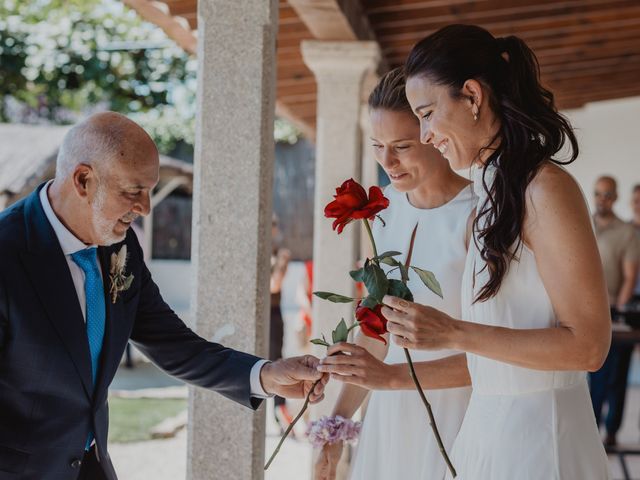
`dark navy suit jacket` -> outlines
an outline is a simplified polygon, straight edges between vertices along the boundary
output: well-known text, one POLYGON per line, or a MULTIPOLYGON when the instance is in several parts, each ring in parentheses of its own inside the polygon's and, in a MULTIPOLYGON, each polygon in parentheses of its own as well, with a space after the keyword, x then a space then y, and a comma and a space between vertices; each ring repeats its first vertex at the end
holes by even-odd
POLYGON ((0 214, 0 480, 69 480, 77 478, 79 471, 78 459, 82 459, 88 434, 93 429, 100 465, 108 479, 117 479, 107 451, 108 417, 107 393, 127 343, 130 339, 157 365, 170 374, 192 384, 214 390, 228 398, 255 409, 261 402, 250 396, 250 370, 259 358, 206 341, 187 328, 163 300, 144 262, 142 251, 134 233, 130 230, 122 243, 98 249, 104 280, 107 311, 105 336, 96 386, 92 386, 91 364, 85 324, 67 263, 56 236, 43 211, 39 197, 41 186, 29 196, 0 214), (122 292, 114 305, 108 295, 110 256, 121 248, 125 243, 130 254, 126 272, 135 275, 130 290, 122 292))

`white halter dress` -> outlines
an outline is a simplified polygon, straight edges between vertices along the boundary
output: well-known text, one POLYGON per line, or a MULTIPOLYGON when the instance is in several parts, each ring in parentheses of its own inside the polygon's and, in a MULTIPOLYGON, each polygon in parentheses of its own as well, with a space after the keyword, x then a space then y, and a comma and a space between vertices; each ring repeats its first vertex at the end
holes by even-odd
MULTIPOLYGON (((379 220, 374 221, 373 231, 379 253, 392 250, 403 252, 402 261, 408 251, 411 235, 416 224, 418 225, 411 264, 434 272, 443 290, 443 300, 428 290, 414 272, 410 273, 409 286, 416 302, 432 306, 458 318, 461 312, 460 291, 466 255, 465 239, 468 219, 477 202, 471 186, 467 186, 453 199, 440 207, 431 209, 418 209, 410 204, 405 194, 395 191, 392 186, 385 188, 385 194, 390 200, 390 206, 380 214, 386 223, 384 228, 379 220)), ((371 394, 350 480, 443 480, 446 467, 430 428, 426 411, 416 390, 411 389, 402 391, 375 391, 371 394)), ((462 421, 470 394, 470 387, 426 391, 426 396, 431 403, 444 444, 450 449, 462 421)), ((433 352, 412 350, 411 354, 414 362, 433 360, 460 353, 452 350, 433 352)), ((407 363, 403 349, 391 342, 385 362, 390 364, 407 363)), ((400 279, 396 271, 389 276, 400 279)))
MULTIPOLYGON (((457 480, 606 480, 610 478, 607 458, 596 426, 584 371, 539 371, 520 367, 472 354, 467 354, 473 389, 467 412, 453 448, 452 459, 458 473, 457 480)), ((475 296, 488 279, 488 272, 475 244, 471 242, 464 274, 462 298, 463 319, 471 322, 517 329, 532 329, 554 327, 557 323, 553 308, 538 271, 534 253, 523 244, 518 260, 511 263, 497 295, 484 302, 472 303, 475 296)), ((473 176, 479 211, 487 197, 481 181, 482 170, 478 169, 473 176)), ((491 185, 496 171, 490 168, 486 176, 487 185, 491 185)))

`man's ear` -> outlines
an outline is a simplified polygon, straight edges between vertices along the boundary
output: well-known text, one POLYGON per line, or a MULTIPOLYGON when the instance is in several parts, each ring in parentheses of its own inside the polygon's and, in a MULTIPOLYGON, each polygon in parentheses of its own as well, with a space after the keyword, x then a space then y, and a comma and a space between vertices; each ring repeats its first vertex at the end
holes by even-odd
POLYGON ((73 171, 72 177, 74 188, 79 197, 89 201, 90 184, 95 180, 95 175, 91 166, 84 164, 79 164, 73 171))

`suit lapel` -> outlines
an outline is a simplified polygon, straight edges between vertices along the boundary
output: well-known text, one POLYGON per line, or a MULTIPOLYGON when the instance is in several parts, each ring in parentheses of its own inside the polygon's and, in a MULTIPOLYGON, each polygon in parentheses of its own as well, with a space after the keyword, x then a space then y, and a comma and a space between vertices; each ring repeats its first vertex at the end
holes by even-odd
POLYGON ((41 186, 27 199, 25 207, 25 219, 27 231, 28 251, 21 255, 26 270, 34 286, 35 290, 62 342, 68 351, 80 377, 86 393, 91 399, 93 390, 90 355, 85 324, 67 262, 53 230, 47 219, 40 202, 39 193, 41 186))

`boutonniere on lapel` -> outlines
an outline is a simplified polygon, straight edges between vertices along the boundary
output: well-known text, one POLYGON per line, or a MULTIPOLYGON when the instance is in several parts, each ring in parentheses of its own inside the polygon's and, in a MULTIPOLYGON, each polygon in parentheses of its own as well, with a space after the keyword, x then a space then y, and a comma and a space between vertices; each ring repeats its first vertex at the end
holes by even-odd
POLYGON ((110 293, 113 305, 115 304, 118 298, 119 293, 126 291, 130 288, 134 278, 133 274, 126 275, 125 270, 128 257, 127 250, 127 246, 123 245, 118 253, 112 253, 111 257, 110 272, 110 293))

